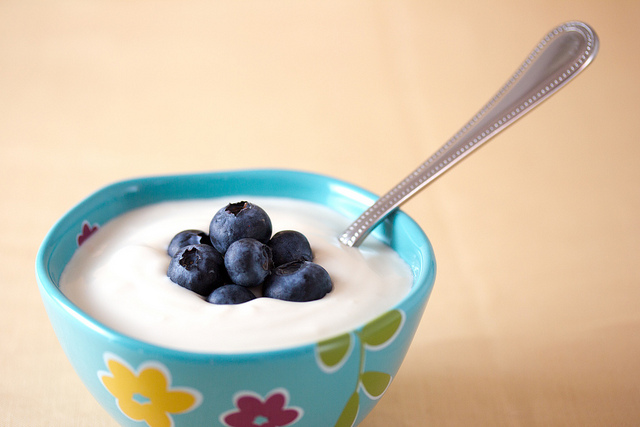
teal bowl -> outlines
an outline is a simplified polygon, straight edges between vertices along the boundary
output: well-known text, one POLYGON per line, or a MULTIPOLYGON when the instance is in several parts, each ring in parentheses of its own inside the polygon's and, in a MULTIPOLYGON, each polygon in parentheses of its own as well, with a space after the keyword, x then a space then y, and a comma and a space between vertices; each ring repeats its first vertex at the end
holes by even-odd
POLYGON ((74 207, 56 223, 46 236, 37 254, 36 273, 39 289, 48 315, 61 346, 87 388, 108 413, 123 426, 291 426, 350 426, 360 424, 388 388, 403 360, 420 321, 435 280, 435 262, 431 244, 422 230, 410 217, 399 211, 377 227, 372 236, 391 246, 412 268, 414 282, 410 292, 396 306, 354 329, 327 340, 279 350, 230 354, 196 353, 165 348, 140 341, 113 330, 90 317, 63 295, 59 289, 59 277, 78 246, 78 237, 123 213, 145 205, 168 200, 208 198, 234 195, 277 196, 293 198, 319 203, 354 219, 376 200, 376 196, 358 187, 326 176, 287 170, 248 170, 224 172, 140 178, 116 183, 96 192, 74 207))

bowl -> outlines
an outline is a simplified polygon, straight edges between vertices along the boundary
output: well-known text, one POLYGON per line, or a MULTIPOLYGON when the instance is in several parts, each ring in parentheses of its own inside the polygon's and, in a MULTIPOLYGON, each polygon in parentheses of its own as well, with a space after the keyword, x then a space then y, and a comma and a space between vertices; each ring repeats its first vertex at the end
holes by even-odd
POLYGON ((245 170, 169 176, 147 177, 119 182, 99 190, 74 207, 57 222, 47 234, 37 254, 36 273, 39 288, 48 316, 63 350, 86 387, 109 414, 122 425, 140 426, 201 425, 245 426, 275 425, 280 426, 352 426, 361 422, 388 388, 403 361, 419 323, 433 286, 435 275, 435 261, 431 245, 426 235, 412 219, 399 210, 375 229, 372 236, 391 246, 412 269, 414 282, 408 294, 389 311, 381 313, 357 328, 318 342, 275 350, 228 354, 187 352, 146 343, 118 332, 93 319, 68 299, 59 289, 60 275, 82 239, 96 227, 125 212, 145 205, 168 200, 208 198, 234 195, 277 196, 294 198, 319 203, 354 219, 376 200, 376 196, 354 185, 326 176, 290 170, 245 170))

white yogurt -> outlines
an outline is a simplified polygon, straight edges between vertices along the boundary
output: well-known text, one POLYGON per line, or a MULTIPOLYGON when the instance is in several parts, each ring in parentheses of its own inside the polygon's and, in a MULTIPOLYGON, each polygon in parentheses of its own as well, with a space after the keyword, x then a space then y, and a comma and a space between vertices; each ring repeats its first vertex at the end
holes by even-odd
POLYGON ((77 250, 61 276, 60 289, 73 302, 92 317, 115 330, 147 342, 175 349, 199 352, 246 352, 276 349, 319 341, 363 325, 392 307, 408 293, 413 281, 411 269, 392 249, 370 236, 358 249, 341 246, 337 237, 349 224, 348 219, 321 205, 292 199, 249 197, 167 202, 151 205, 126 213, 105 224, 77 250), (167 245, 175 234, 185 229, 200 229, 206 231, 215 212, 228 203, 248 200, 262 207, 271 217, 274 232, 287 229, 300 231, 307 236, 315 256, 314 261, 324 267, 332 278, 334 289, 322 299, 309 302, 289 302, 266 298, 259 298, 240 305, 216 305, 208 303, 196 294, 173 283, 165 274, 170 260, 166 252, 167 245))

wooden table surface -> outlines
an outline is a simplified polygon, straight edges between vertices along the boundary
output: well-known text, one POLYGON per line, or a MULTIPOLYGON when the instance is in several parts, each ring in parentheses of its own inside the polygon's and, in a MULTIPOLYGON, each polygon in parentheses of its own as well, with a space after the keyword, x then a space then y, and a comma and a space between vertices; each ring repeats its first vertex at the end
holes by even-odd
POLYGON ((556 96, 405 205, 431 238, 439 264, 436 284, 414 342, 394 383, 362 426, 640 426, 640 146, 637 129, 640 100, 640 2, 633 0, 507 1, 503 0, 440 2, 402 1, 244 1, 240 2, 80 0, 42 2, 7 0, 0 2, 0 189, 3 202, 0 219, 0 426, 111 426, 115 424, 88 393, 67 361, 49 323, 36 287, 33 258, 46 232, 65 211, 93 191, 114 181, 137 176, 264 167, 298 169, 336 176, 381 194, 425 160, 478 111, 514 72, 545 33, 566 20, 583 19, 595 28, 601 40, 600 53, 590 68, 556 96))

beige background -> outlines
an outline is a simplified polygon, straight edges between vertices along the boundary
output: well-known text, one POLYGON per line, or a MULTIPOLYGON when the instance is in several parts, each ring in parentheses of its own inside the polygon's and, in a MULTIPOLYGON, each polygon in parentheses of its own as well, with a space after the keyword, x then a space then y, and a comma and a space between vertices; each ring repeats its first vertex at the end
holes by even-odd
POLYGON ((260 167, 284 167, 330 174, 382 194, 436 150, 496 92, 548 30, 565 21, 578 18, 593 25, 601 38, 601 52, 591 67, 560 93, 405 206, 431 237, 439 263, 436 285, 418 333, 398 377, 363 426, 640 426, 640 183, 638 134, 640 43, 640 1, 550 1, 256 1, 222 2, 180 0, 0 1, 0 237, 0 426, 111 426, 115 424, 89 395, 65 358, 46 317, 34 277, 34 257, 40 241, 57 218, 92 191, 117 180, 144 175, 260 167))

